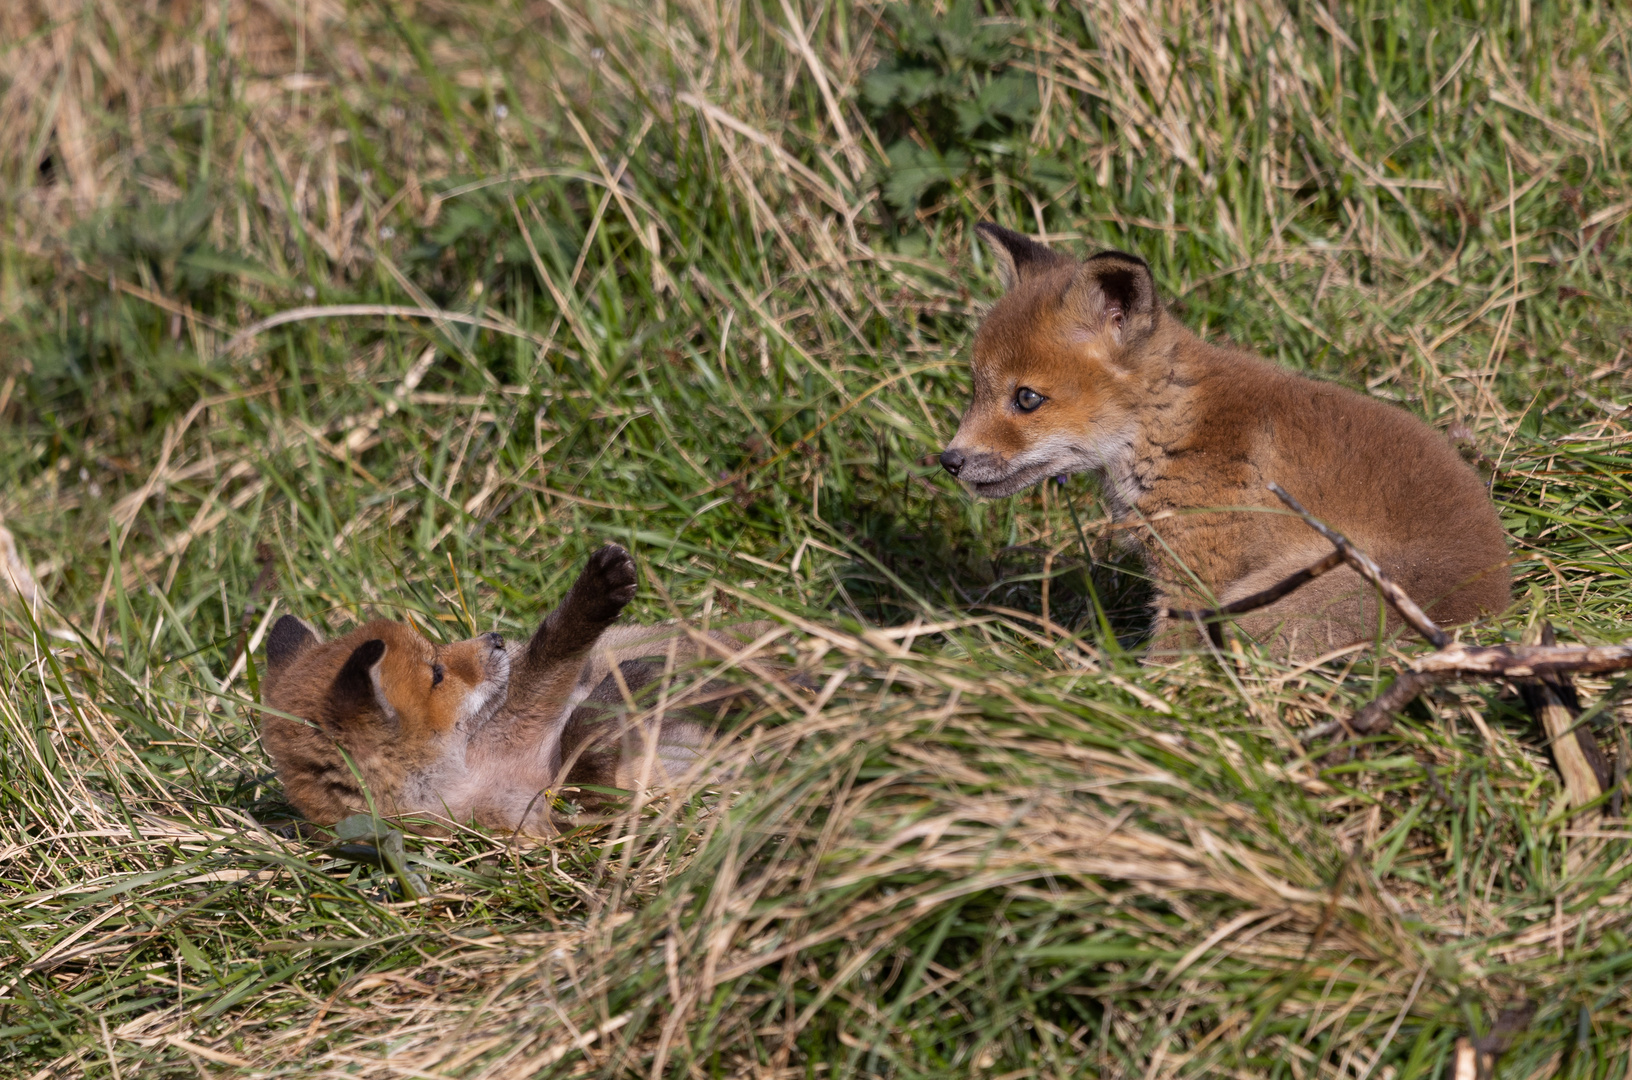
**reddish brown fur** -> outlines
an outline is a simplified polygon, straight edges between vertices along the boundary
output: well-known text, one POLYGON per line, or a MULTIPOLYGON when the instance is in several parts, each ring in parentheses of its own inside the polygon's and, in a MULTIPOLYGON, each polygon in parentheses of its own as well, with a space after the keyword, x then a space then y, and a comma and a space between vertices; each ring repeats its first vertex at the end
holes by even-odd
POLYGON ((380 814, 442 810, 433 790, 455 750, 462 751, 462 739, 457 738, 460 723, 478 721, 500 703, 508 679, 509 661, 498 634, 436 646, 407 624, 378 619, 330 641, 318 642, 314 634, 281 663, 271 662, 262 685, 265 706, 301 720, 266 712, 261 737, 282 778, 291 802, 309 819, 325 825, 369 808, 359 777, 365 782, 380 814), (372 640, 384 643, 384 653, 371 669, 378 696, 362 697, 336 693, 336 679, 357 650, 372 640), (444 674, 435 681, 437 664, 444 674))
MULTIPOLYGON (((1264 486, 1277 481, 1315 514, 1352 538, 1441 623, 1458 623, 1503 610, 1510 598, 1505 535, 1478 476, 1439 434, 1405 411, 1342 387, 1300 376, 1238 349, 1208 345, 1162 311, 1142 261, 1112 253, 1079 265, 1013 234, 984 226, 1011 287, 976 333, 973 400, 945 457, 971 489, 987 498, 1010 494, 1046 477, 1076 471, 1097 472, 1116 519, 1146 523, 1138 542, 1156 579, 1158 606, 1198 607, 1248 596, 1330 552, 1330 546, 1282 508, 1264 486), (1021 386, 1048 399, 1029 414, 1015 404, 1021 386)), ((1378 628, 1375 593, 1345 567, 1239 622, 1248 633, 1304 655, 1365 640, 1378 628)), ((1193 635, 1159 625, 1158 638, 1170 642, 1193 635)))
POLYGON ((764 623, 738 628, 738 634, 689 635, 676 628, 610 627, 635 591, 635 563, 622 548, 609 544, 595 552, 560 606, 550 613, 528 641, 507 647, 498 634, 436 647, 408 625, 379 619, 325 644, 301 621, 286 615, 268 637, 263 699, 268 708, 261 734, 292 802, 307 817, 325 825, 370 807, 387 816, 413 815, 533 834, 549 833, 555 792, 573 782, 643 786, 677 780, 712 739, 712 726, 698 723, 704 688, 684 694, 664 688, 662 708, 623 712, 621 690, 608 675, 617 667, 645 682, 675 673, 699 656, 698 641, 723 656, 766 628, 764 623), (663 662, 654 666, 630 663, 655 653, 663 662), (562 760, 563 732, 569 736, 571 759, 562 760))

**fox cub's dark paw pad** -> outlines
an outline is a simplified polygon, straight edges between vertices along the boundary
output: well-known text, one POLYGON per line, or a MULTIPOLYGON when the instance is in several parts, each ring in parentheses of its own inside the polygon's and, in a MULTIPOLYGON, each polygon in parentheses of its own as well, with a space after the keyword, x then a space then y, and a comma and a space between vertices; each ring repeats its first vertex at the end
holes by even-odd
POLYGON ((585 616, 596 620, 609 621, 615 618, 635 595, 638 579, 635 561, 625 549, 615 544, 608 544, 591 554, 585 567, 572 589, 574 604, 583 603, 585 616))

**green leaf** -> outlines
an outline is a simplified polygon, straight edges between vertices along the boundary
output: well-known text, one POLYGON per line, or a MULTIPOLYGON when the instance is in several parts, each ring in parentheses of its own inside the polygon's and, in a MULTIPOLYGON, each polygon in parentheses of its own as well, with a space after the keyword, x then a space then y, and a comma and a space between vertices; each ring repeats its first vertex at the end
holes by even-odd
POLYGON ((971 164, 969 155, 957 149, 943 154, 904 140, 889 148, 890 172, 884 186, 885 198, 893 205, 901 209, 915 208, 924 194, 936 184, 955 181, 967 172, 971 164))
POLYGON ((334 828, 336 837, 342 841, 354 841, 366 838, 372 842, 376 833, 375 820, 370 814, 360 813, 343 818, 334 828))
POLYGON ((1026 72, 1008 72, 987 83, 974 98, 961 101, 956 106, 961 131, 966 136, 971 136, 987 125, 1007 129, 1029 123, 1040 107, 1035 78, 1026 72))
POLYGON ((341 843, 328 848, 327 853, 335 857, 387 870, 395 876, 404 895, 411 899, 427 894, 429 890, 423 878, 407 869, 407 856, 402 832, 385 826, 367 814, 354 814, 338 822, 334 831, 341 843))
POLYGON ((261 265, 240 256, 205 246, 186 253, 179 259, 179 268, 194 272, 193 276, 204 277, 218 275, 256 282, 277 289, 292 289, 295 283, 292 278, 272 272, 261 265))
POLYGON ((1054 187, 1075 181, 1078 174, 1074 167, 1053 157, 1036 157, 1028 162, 1028 173, 1033 180, 1041 184, 1054 187))
POLYGON ((862 86, 863 97, 874 109, 881 110, 896 105, 912 107, 939 93, 943 93, 956 87, 943 85, 943 80, 934 70, 923 68, 901 70, 879 70, 864 78, 862 86))

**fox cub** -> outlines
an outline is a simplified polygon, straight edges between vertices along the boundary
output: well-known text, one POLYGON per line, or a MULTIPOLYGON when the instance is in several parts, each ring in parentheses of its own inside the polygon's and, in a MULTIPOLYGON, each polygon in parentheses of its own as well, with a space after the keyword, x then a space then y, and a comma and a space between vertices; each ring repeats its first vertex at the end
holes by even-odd
MULTIPOLYGON (((537 835, 551 832, 550 790, 586 782, 627 788, 677 779, 711 739, 715 710, 740 696, 736 688, 713 683, 676 695, 657 718, 625 724, 626 698, 697 658, 699 650, 681 629, 612 625, 636 590, 636 564, 623 548, 610 544, 594 552, 566 596, 525 644, 509 644, 497 633, 436 646, 406 623, 379 619, 325 642, 301 619, 284 615, 266 638, 263 700, 267 708, 261 738, 296 809, 321 825, 370 808, 386 816, 416 815, 537 835)), ((715 652, 726 654, 770 625, 761 622, 707 635, 715 652)))
MULTIPOLYGON (((1050 476, 1095 472, 1115 520, 1127 523, 1156 584, 1156 609, 1209 607, 1250 596, 1330 553, 1330 545, 1283 509, 1264 485, 1273 480, 1371 555, 1437 621, 1456 624, 1504 609, 1510 600, 1507 541, 1479 476, 1441 436, 1408 412, 1347 389, 1298 375, 1237 349, 1206 344, 1162 309, 1148 265, 1136 256, 1106 251, 1081 263, 1011 230, 981 224, 1006 291, 977 330, 972 357, 973 399, 940 463, 978 497, 1008 496, 1050 476)), ((1346 565, 1238 621, 1241 630, 1284 654, 1309 656, 1374 637, 1378 626, 1376 592, 1346 565)), ((1158 615, 1155 642, 1169 647, 1198 641, 1195 630, 1158 615)))

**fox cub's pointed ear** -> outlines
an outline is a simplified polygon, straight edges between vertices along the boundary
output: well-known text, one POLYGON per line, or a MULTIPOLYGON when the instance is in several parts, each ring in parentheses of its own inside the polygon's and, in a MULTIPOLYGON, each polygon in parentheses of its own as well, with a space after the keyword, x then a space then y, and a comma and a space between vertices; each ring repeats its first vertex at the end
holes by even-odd
POLYGON ((265 645, 266 666, 268 674, 280 671, 307 649, 319 642, 315 634, 301 619, 291 615, 284 615, 272 628, 267 637, 265 645))
POLYGON ((1126 349, 1138 345, 1153 332, 1162 312, 1148 263, 1136 256, 1116 251, 1107 251, 1094 256, 1081 265, 1064 297, 1064 304, 1093 333, 1108 329, 1126 349))
POLYGON ((373 675, 374 669, 386 653, 386 645, 381 639, 371 639, 358 645, 336 676, 331 688, 329 700, 335 718, 343 720, 378 704, 373 675))
POLYGON ((1017 232, 989 223, 979 223, 975 230, 987 243, 994 257, 999 278, 1005 290, 1011 290, 1019 283, 1041 272, 1051 269, 1069 261, 1067 257, 1017 232))

